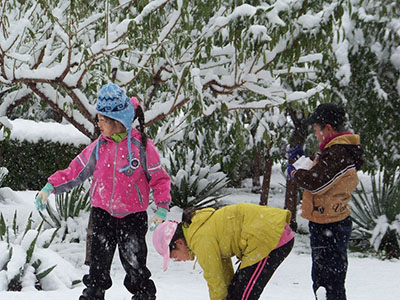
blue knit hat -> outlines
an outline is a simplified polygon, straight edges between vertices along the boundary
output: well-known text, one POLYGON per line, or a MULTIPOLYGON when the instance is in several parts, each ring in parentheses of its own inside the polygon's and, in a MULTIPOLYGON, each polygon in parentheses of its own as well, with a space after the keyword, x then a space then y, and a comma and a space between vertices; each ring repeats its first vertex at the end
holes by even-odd
POLYGON ((96 109, 97 113, 101 114, 107 117, 111 118, 120 122, 129 130, 131 128, 133 120, 135 115, 133 106, 130 100, 122 89, 115 84, 111 83, 103 86, 98 94, 98 99, 96 109))
MULTIPOLYGON (((128 132, 128 152, 129 162, 133 161, 132 160, 131 147, 130 139, 131 141, 131 129, 135 114, 133 105, 131 101, 127 96, 123 89, 115 84, 111 83, 109 84, 105 84, 101 89, 98 94, 98 99, 96 107, 96 112, 100 114, 120 122, 124 125, 128 132)), ((97 141, 96 158, 99 159, 98 152, 100 141, 100 136, 97 141)), ((127 171, 131 166, 131 162, 127 166, 121 169, 120 172, 127 171)))

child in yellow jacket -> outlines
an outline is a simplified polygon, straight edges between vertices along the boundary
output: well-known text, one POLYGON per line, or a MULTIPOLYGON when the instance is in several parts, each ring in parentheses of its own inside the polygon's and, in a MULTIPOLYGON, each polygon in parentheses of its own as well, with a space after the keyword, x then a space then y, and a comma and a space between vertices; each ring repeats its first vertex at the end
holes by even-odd
POLYGON ((215 300, 227 299, 232 300, 248 300, 258 299, 273 273, 288 255, 294 245, 294 235, 288 224, 290 220, 290 211, 277 208, 246 203, 226 206, 217 210, 211 208, 207 208, 189 212, 184 212, 181 223, 171 221, 167 221, 158 226, 153 235, 153 243, 155 248, 164 258, 164 272, 170 258, 179 261, 193 260, 196 256, 204 272, 204 277, 208 283, 210 299, 215 300), (234 273, 231 259, 234 255, 242 262, 234 273))

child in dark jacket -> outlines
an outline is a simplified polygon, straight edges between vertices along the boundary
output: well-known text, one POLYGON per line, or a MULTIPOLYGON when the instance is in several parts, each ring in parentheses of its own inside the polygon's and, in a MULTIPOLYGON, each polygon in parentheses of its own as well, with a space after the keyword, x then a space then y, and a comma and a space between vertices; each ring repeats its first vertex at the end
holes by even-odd
MULTIPOLYGON (((346 300, 345 285, 345 279, 348 265, 347 256, 347 249, 352 227, 352 222, 350 217, 351 211, 349 203, 352 193, 356 188, 359 182, 357 172, 362 164, 362 149, 359 136, 344 130, 345 113, 344 109, 334 104, 329 103, 319 105, 316 110, 306 122, 313 126, 314 133, 320 144, 318 153, 310 169, 306 168, 296 168, 296 163, 287 166, 288 176, 304 189, 301 216, 309 221, 309 226, 312 257, 312 275, 314 294, 321 287, 325 287, 327 300, 346 300)), ((304 156, 304 152, 299 146, 288 151, 289 159, 295 160, 304 156)))
POLYGON ((38 210, 44 209, 49 194, 53 192, 57 194, 68 191, 91 177, 90 197, 92 208, 92 229, 90 251, 90 265, 89 274, 84 276, 83 282, 86 286, 79 300, 104 300, 105 291, 111 287, 110 269, 117 244, 122 265, 126 273, 124 284, 133 295, 132 300, 155 300, 156 290, 154 283, 150 278, 151 274, 146 266, 147 252, 145 237, 148 228, 147 209, 149 202, 150 189, 153 190, 154 200, 158 208, 156 214, 151 223, 156 225, 165 220, 171 198, 170 193, 170 178, 161 165, 159 155, 152 141, 146 138, 141 123, 141 132, 132 126, 137 102, 135 98, 129 99, 123 90, 114 84, 105 84, 100 91, 96 107, 97 119, 101 134, 98 139, 85 148, 70 164, 67 169, 58 171, 48 178, 48 182, 35 199, 38 210))

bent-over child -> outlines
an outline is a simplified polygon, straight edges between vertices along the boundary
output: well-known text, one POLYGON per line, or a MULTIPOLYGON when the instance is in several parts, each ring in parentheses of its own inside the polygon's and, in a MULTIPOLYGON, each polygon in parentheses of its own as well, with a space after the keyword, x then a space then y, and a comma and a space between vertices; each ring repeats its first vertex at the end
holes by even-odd
POLYGON ((185 211, 182 217, 182 222, 166 221, 159 225, 153 233, 153 244, 158 253, 163 256, 164 262, 163 266, 165 272, 170 258, 179 261, 193 260, 196 256, 204 272, 204 277, 208 284, 210 300, 254 300, 259 298, 264 288, 277 268, 289 254, 294 244, 294 234, 288 225, 291 215, 290 211, 282 209, 247 203, 241 203, 223 207, 219 209, 207 208, 191 211, 185 211), (241 263, 235 272, 233 268, 232 259, 235 255, 241 263))

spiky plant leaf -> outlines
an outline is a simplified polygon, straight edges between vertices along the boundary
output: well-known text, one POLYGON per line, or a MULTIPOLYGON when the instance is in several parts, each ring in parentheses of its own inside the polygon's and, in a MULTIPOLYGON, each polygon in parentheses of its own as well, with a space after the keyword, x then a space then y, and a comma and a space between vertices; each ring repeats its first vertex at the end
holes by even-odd
POLYGON ((44 221, 42 221, 37 231, 37 233, 35 237, 31 243, 27 251, 26 259, 26 263, 30 263, 32 257, 36 244, 38 238, 40 234, 42 226, 43 226, 44 221))
POLYGON ((36 274, 37 281, 38 279, 39 281, 48 275, 57 265, 55 265, 51 267, 40 273, 36 274))

